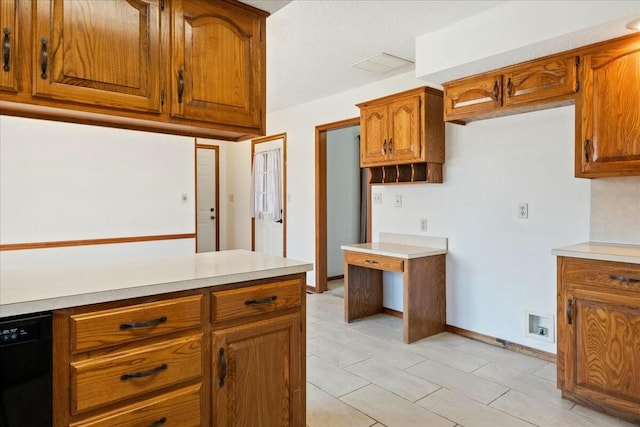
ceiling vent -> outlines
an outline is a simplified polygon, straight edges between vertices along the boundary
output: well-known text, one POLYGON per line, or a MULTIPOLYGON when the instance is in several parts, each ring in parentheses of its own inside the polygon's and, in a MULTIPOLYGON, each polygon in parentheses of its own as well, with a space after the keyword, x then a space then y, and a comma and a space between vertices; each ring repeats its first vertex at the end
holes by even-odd
POLYGON ((413 65, 414 62, 395 56, 386 53, 382 53, 378 55, 361 61, 353 65, 356 69, 357 68, 379 74, 384 74, 401 68, 409 65, 413 65))

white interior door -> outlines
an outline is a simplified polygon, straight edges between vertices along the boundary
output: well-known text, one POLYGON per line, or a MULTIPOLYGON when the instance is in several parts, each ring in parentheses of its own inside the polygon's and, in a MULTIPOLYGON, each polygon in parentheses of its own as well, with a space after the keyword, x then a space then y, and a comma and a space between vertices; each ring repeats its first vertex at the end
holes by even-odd
POLYGON ((216 210, 216 162, 217 150, 206 148, 196 148, 196 170, 197 176, 196 180, 197 192, 197 252, 207 252, 216 251, 216 225, 218 213, 216 210))
MULTIPOLYGON (((261 219, 255 218, 254 227, 254 249, 255 251, 277 256, 285 256, 284 249, 284 220, 276 221, 268 219, 261 219)), ((284 138, 279 138, 255 144, 254 151, 256 153, 270 150, 280 148, 281 162, 281 192, 283 203, 283 210, 285 207, 285 201, 286 197, 284 185, 285 185, 285 180, 284 176, 286 167, 284 156, 284 138)))

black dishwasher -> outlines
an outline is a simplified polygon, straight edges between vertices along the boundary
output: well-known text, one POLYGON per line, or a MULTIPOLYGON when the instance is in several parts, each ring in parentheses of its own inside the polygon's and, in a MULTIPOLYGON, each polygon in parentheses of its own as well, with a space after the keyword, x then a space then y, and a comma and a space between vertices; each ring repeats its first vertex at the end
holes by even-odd
POLYGON ((52 334, 51 313, 41 313, 0 319, 0 427, 50 427, 52 423, 51 338, 52 334))

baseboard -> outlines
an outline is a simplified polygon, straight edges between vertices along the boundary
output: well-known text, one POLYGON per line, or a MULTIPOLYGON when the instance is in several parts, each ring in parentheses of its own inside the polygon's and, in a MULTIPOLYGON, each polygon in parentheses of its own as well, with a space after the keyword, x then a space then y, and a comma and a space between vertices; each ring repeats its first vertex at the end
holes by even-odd
POLYGON ((318 293, 316 287, 308 285, 306 285, 306 291, 309 293, 318 293))
POLYGON ((344 275, 335 275, 337 276, 332 276, 327 278, 327 281, 331 281, 341 279, 345 278, 344 277, 344 275))
POLYGON ((490 336, 471 331, 450 325, 446 325, 445 330, 448 332, 466 337, 475 340, 520 353, 538 358, 550 362, 556 363, 557 358, 555 354, 536 349, 490 336))
POLYGON ((385 314, 400 318, 401 320, 403 317, 403 312, 395 310, 389 308, 383 307, 382 309, 382 313, 385 314))

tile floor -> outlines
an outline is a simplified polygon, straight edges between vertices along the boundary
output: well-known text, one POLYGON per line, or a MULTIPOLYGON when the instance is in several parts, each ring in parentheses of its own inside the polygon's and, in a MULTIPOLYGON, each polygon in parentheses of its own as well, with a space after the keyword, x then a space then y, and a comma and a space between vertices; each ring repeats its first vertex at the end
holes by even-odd
POLYGON ((309 427, 362 427, 461 426, 465 427, 542 426, 557 427, 628 426, 632 425, 585 408, 563 399, 556 387, 556 364, 447 333, 443 333, 409 345, 402 343, 402 319, 380 314, 347 324, 343 320, 343 298, 326 293, 308 295, 307 354, 307 423, 309 427))

